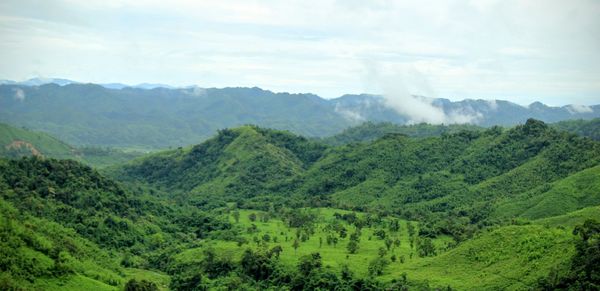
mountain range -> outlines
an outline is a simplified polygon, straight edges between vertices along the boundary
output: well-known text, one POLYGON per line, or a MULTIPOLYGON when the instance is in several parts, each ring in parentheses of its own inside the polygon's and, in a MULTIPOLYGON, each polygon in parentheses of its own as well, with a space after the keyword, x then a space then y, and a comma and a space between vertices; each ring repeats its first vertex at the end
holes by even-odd
POLYGON ((76 146, 86 145, 152 149, 182 146, 197 143, 210 137, 219 129, 249 124, 278 129, 288 130, 305 136, 316 137, 330 136, 350 127, 365 122, 391 122, 396 124, 433 123, 465 123, 487 127, 494 125, 510 126, 524 123, 529 117, 548 122, 575 119, 588 119, 600 117, 600 106, 568 105, 560 107, 551 107, 538 102, 525 106, 502 100, 472 100, 454 101, 417 96, 410 96, 403 99, 392 99, 378 95, 346 95, 332 99, 325 99, 313 94, 276 93, 258 88, 202 88, 196 87, 174 88, 161 85, 143 84, 137 87, 124 87, 118 84, 84 84, 62 79, 31 80, 21 84, 6 81, 0 87, 0 121, 50 133, 58 138, 76 146), (414 108, 426 109, 421 113, 414 108))

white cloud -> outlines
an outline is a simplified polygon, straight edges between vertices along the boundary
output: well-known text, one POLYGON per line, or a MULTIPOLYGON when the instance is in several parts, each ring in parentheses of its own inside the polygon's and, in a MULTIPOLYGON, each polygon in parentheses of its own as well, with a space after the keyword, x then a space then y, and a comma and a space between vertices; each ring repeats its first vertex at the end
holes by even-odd
POLYGON ((17 100, 21 101, 25 100, 26 95, 25 94, 25 93, 22 89, 18 88, 13 88, 14 94, 15 95, 13 97, 17 100))
POLYGON ((591 107, 583 105, 578 105, 572 104, 567 106, 567 110, 572 114, 583 113, 592 113, 593 111, 593 109, 591 107))
POLYGON ((195 84, 203 87, 252 86, 296 92, 312 92, 330 97, 373 90, 369 82, 361 82, 365 60, 377 62, 393 68, 415 68, 426 76, 435 96, 453 99, 474 98, 505 98, 525 105, 537 99, 550 103, 573 102, 585 104, 598 103, 600 94, 600 20, 600 2, 591 0, 559 1, 426 1, 344 1, 334 0, 312 1, 191 1, 51 0, 45 1, 9 0, 0 2, 0 77, 21 80, 40 75, 96 82, 195 84))
POLYGON ((355 111, 349 108, 346 108, 342 106, 338 103, 334 108, 335 112, 341 115, 345 118, 351 121, 357 122, 361 122, 366 120, 366 118, 361 115, 360 112, 355 111))

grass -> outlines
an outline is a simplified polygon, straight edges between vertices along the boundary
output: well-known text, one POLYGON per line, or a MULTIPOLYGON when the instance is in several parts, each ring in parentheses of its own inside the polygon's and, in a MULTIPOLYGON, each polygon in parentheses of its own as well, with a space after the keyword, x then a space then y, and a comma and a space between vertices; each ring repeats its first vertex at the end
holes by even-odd
MULTIPOLYGON (((443 287, 448 286, 460 290, 469 290, 476 286, 478 290, 495 290, 499 289, 514 290, 526 289, 539 278, 547 275, 553 266, 568 266, 567 262, 574 251, 572 234, 569 229, 552 227, 536 224, 502 227, 486 232, 451 249, 445 250, 448 244, 452 243, 452 239, 442 236, 433 240, 439 255, 432 257, 419 257, 411 246, 407 230, 407 221, 401 221, 400 232, 391 233, 391 237, 400 237, 401 245, 390 250, 385 256, 389 260, 392 254, 399 258, 394 262, 390 262, 380 279, 388 281, 400 277, 406 272, 409 280, 427 282, 432 286, 443 287), (399 259, 404 256, 404 263, 399 259)), ((176 262, 198 262, 202 260, 204 248, 213 248, 219 255, 228 257, 235 261, 239 260, 245 249, 271 248, 279 244, 284 249, 280 256, 280 261, 289 268, 295 268, 300 257, 315 252, 320 252, 324 266, 329 266, 336 271, 340 271, 343 265, 348 265, 354 273, 360 277, 369 276, 368 269, 369 262, 378 256, 379 248, 385 246, 384 241, 372 235, 376 228, 363 228, 360 240, 360 247, 357 254, 349 254, 346 248, 349 238, 341 239, 336 246, 326 244, 324 225, 333 219, 334 212, 347 213, 347 211, 329 208, 313 209, 318 218, 316 232, 308 241, 302 242, 296 251, 292 246, 296 229, 287 227, 284 222, 278 219, 271 219, 267 222, 250 221, 249 215, 254 212, 260 217, 260 211, 240 210, 240 219, 236 224, 232 216, 230 221, 239 228, 246 228, 254 224, 258 227, 258 232, 251 234, 242 231, 249 243, 240 247, 234 242, 215 240, 206 240, 201 247, 185 251, 176 256, 176 262), (271 238, 277 237, 277 243, 273 242, 256 244, 253 240, 254 235, 259 238, 268 233, 271 238), (323 237, 323 243, 319 244, 319 237, 323 237)), ((355 229, 346 224, 349 236, 355 229)), ((553 227, 561 224, 554 221, 553 227)), ((587 216, 590 211, 579 216, 587 216)))

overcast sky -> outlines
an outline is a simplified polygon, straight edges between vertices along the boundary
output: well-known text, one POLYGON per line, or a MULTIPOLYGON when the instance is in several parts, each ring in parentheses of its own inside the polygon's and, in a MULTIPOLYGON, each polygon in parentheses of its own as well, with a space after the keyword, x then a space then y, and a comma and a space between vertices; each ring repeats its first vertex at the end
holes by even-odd
POLYGON ((275 91, 310 92, 329 98, 348 93, 381 93, 386 83, 401 86, 411 93, 456 100, 468 98, 505 99, 525 105, 537 100, 553 105, 600 103, 600 1, 373 1, 351 0, 327 1, 185 1, 49 0, 45 1, 3 0, 0 4, 0 77, 19 81, 34 77, 59 77, 95 83, 120 82, 130 84, 146 82, 207 87, 256 86, 275 91))

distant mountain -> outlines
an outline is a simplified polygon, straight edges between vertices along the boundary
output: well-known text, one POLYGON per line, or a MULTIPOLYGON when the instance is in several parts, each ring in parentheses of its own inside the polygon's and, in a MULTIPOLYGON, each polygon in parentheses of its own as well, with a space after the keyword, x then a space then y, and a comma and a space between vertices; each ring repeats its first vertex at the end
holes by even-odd
MULTIPOLYGON (((466 100, 454 102, 446 99, 415 97, 419 104, 419 109, 409 103, 391 101, 379 95, 345 95, 339 98, 328 100, 313 94, 276 93, 258 88, 201 88, 197 87, 167 88, 160 84, 142 84, 138 86, 149 89, 136 88, 117 83, 100 85, 75 83, 68 83, 73 81, 54 79, 65 85, 50 84, 32 85, 5 84, 0 86, 0 121, 47 132, 71 144, 78 146, 85 145, 147 148, 151 149, 185 145, 197 143, 211 136, 219 129, 249 124, 278 129, 288 130, 306 136, 321 137, 334 135, 349 127, 368 121, 400 124, 431 123, 468 123, 480 126, 504 125, 509 126, 524 123, 529 117, 549 122, 573 119, 588 119, 600 117, 600 105, 588 106, 571 105, 560 107, 552 107, 536 102, 527 107, 501 100, 466 100), (417 116, 415 111, 426 109, 417 116)), ((39 84, 37 80, 29 84, 39 84)))

